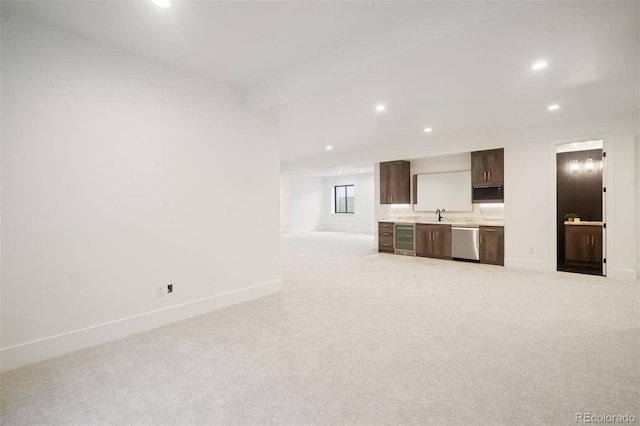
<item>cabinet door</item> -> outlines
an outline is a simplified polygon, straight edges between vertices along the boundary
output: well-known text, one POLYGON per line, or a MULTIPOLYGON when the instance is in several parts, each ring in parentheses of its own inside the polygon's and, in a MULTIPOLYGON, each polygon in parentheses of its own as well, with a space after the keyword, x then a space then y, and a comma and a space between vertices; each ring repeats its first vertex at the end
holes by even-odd
POLYGON ((486 169, 488 173, 487 178, 487 182, 492 185, 503 184, 504 180, 504 149, 495 149, 497 150, 485 151, 485 159, 486 169))
POLYGON ((588 251, 589 241, 589 234, 584 232, 579 232, 567 229, 565 232, 565 259, 570 262, 572 261, 583 262, 588 261, 589 257, 588 251))
POLYGON ((439 225, 417 224, 416 227, 416 233, 415 250, 417 256, 451 259, 451 229, 449 225, 439 225))
POLYGON ((380 204, 410 204, 410 163, 407 161, 393 161, 380 163, 380 204))
POLYGON ((477 152, 471 152, 471 159, 472 181, 473 185, 482 185, 486 184, 486 165, 485 158, 482 150, 477 152))
POLYGON ((504 148, 497 149, 482 151, 476 151, 471 153, 472 181, 473 185, 479 186, 496 185, 500 185, 504 183, 504 148))
POLYGON ((574 262, 600 264, 602 261, 602 230, 600 226, 577 225, 567 225, 565 228, 565 260, 568 262, 574 262))
POLYGON ((601 264, 602 263, 603 253, 602 228, 598 227, 592 233, 591 244, 590 257, 589 262, 601 264))
POLYGON ((430 237, 430 233, 427 225, 417 224, 415 234, 415 251, 417 256, 428 257, 431 251, 430 237))
POLYGON ((489 264, 504 265, 504 227, 492 227, 480 226, 480 248, 479 252, 480 262, 489 264))
POLYGON ((445 226, 435 225, 432 232, 433 234, 433 249, 432 256, 434 257, 446 259, 451 259, 451 231, 450 226, 444 225, 445 226))

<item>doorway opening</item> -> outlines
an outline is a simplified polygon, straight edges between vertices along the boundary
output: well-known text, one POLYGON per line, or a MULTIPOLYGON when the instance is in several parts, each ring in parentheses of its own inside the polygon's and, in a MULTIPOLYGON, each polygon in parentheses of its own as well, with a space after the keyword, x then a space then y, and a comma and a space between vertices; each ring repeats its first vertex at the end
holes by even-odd
POLYGON ((605 139, 564 144, 556 146, 557 246, 557 270, 595 275, 606 275, 605 235, 606 227, 605 217, 606 213, 605 203, 606 189, 604 185, 606 152, 605 147, 605 139))

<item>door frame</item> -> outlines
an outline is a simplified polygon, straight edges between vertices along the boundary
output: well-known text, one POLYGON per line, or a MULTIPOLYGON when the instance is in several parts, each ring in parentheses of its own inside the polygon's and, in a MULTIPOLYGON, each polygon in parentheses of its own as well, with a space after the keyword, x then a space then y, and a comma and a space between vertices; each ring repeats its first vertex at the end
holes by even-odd
POLYGON ((608 235, 611 228, 611 224, 607 223, 607 217, 612 213, 613 207, 608 201, 607 193, 611 193, 610 183, 610 179, 607 173, 607 161, 612 159, 613 151, 613 143, 614 137, 612 133, 605 133, 603 134, 598 134, 557 139, 550 140, 549 149, 550 167, 549 232, 549 244, 551 265, 554 271, 557 271, 558 265, 558 260, 557 245, 558 241, 557 228, 557 170, 556 155, 558 146, 573 143, 583 143, 591 141, 602 141, 602 149, 606 156, 603 156, 603 187, 608 189, 602 194, 603 222, 607 224, 605 229, 603 226, 603 259, 607 259, 607 263, 603 263, 603 277, 607 277, 609 265, 613 256, 609 256, 611 252, 610 248, 608 235))

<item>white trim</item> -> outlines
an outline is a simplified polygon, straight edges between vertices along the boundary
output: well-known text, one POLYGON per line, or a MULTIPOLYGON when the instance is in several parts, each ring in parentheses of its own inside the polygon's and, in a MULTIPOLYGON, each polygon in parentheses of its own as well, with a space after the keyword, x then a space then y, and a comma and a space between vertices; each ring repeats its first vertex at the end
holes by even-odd
POLYGON ((637 281, 638 275, 637 271, 633 269, 625 269, 615 268, 617 269, 610 268, 607 277, 609 279, 621 281, 637 281))
POLYGON ((118 339, 155 328, 237 304, 255 299, 282 291, 282 280, 276 280, 168 307, 56 335, 0 349, 0 371, 5 371, 16 368, 75 351, 118 339))
POLYGON ((531 270, 546 271, 554 271, 555 269, 552 264, 548 261, 534 260, 525 259, 505 258, 505 267, 510 268, 514 268, 531 270))

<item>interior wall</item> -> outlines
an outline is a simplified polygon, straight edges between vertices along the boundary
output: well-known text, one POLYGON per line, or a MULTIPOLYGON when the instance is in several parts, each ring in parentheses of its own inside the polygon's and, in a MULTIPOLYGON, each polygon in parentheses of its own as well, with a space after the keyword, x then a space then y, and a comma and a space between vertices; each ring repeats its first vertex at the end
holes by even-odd
POLYGON ((292 182, 291 175, 285 174, 281 174, 280 177, 280 233, 291 233, 291 184, 292 182))
POLYGON ((375 216, 374 190, 373 173, 363 173, 345 176, 326 177, 324 180, 324 193, 325 197, 324 216, 325 230, 329 231, 373 234, 374 230, 375 216), (355 202, 353 214, 335 214, 333 208, 333 188, 337 185, 350 185, 354 185, 354 194, 355 202))
MULTIPOLYGON (((290 218, 290 227, 289 232, 296 233, 317 231, 324 230, 324 218, 325 204, 324 181, 323 177, 294 174, 283 178, 290 181, 290 194, 289 198, 290 202, 289 210, 290 218)), ((280 207, 282 212, 283 206, 280 207)))
POLYGON ((280 290, 278 215, 279 162, 277 117, 272 111, 256 116, 243 111, 241 94, 219 84, 53 28, 14 16, 2 22, 2 273, 1 329, 2 369, 7 369, 153 327, 280 290), (175 292, 156 298, 156 285, 164 288, 171 282, 175 292), (247 244, 268 249, 247 251, 247 244))

